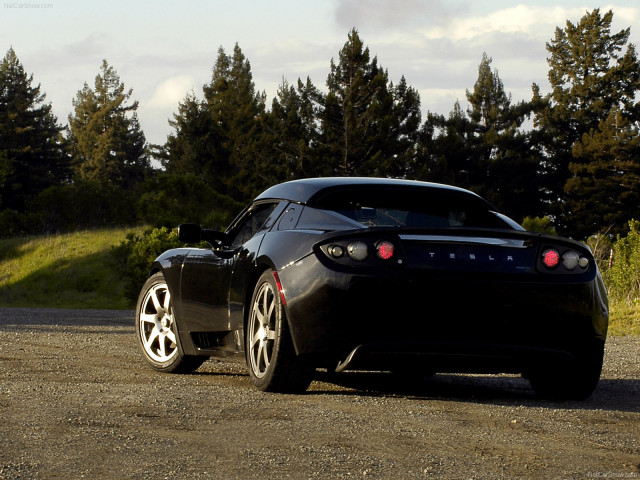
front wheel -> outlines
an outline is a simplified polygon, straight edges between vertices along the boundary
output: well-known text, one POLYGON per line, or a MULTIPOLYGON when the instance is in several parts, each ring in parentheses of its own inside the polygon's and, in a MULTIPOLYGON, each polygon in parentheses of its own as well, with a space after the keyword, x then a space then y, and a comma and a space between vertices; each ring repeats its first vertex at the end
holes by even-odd
POLYGON ((245 337, 245 347, 247 364, 252 382, 257 389, 264 391, 295 393, 305 392, 311 382, 312 370, 303 360, 297 357, 295 353, 279 291, 272 271, 267 271, 262 274, 256 285, 251 302, 245 337))
POLYGON ((188 356, 184 354, 178 336, 171 294, 162 273, 159 272, 150 277, 142 288, 136 307, 136 316, 135 320, 136 336, 144 357, 148 364, 155 370, 163 372, 191 372, 197 369, 208 357, 202 357, 188 356))

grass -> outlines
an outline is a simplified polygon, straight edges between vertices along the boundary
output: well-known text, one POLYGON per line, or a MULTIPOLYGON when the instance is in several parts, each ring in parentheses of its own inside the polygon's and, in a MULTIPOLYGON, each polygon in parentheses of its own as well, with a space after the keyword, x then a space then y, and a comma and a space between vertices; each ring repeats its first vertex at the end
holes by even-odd
MULTIPOLYGON (((0 307, 39 307, 109 309, 129 309, 134 307, 124 294, 125 283, 115 266, 111 257, 112 247, 125 240, 127 233, 134 231, 138 234, 143 233, 143 228, 129 229, 108 229, 84 231, 53 236, 27 237, 0 240, 0 307)), ((611 315, 609 333, 616 336, 640 335, 640 304, 611 301, 610 309, 611 315)))
POLYGON ((108 229, 85 231, 59 235, 36 237, 23 237, 0 240, 0 307, 42 307, 108 309, 127 309, 133 307, 124 295, 124 281, 115 269, 111 256, 111 248, 125 239, 128 232, 135 229, 108 229))
POLYGON ((640 305, 636 304, 631 304, 624 302, 620 302, 612 301, 610 304, 610 315, 609 334, 615 336, 640 335, 640 305))

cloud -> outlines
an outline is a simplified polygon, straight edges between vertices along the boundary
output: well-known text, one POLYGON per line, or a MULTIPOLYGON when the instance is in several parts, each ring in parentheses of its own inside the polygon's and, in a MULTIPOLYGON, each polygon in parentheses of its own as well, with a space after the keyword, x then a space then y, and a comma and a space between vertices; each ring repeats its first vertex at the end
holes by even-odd
MULTIPOLYGON (((514 6, 496 10, 484 15, 473 15, 451 18, 447 21, 420 29, 421 33, 428 39, 434 39, 447 38, 453 41, 462 41, 482 38, 488 35, 501 34, 518 34, 545 41, 551 38, 556 26, 563 28, 567 20, 576 23, 591 9, 584 7, 569 8, 561 6, 552 7, 521 4, 514 6)), ((627 24, 636 22, 640 15, 639 8, 627 7, 608 6, 601 9, 602 14, 611 8, 614 12, 614 24, 622 21, 627 24)))
POLYGON ((150 108, 156 108, 163 109, 171 107, 176 108, 179 102, 183 100, 187 92, 194 89, 194 79, 188 75, 178 75, 166 79, 156 86, 154 93, 152 97, 147 104, 150 108))
POLYGON ((435 0, 404 0, 400 2, 396 0, 339 0, 335 12, 335 18, 339 27, 346 29, 355 28, 374 28, 378 30, 391 30, 412 25, 431 23, 450 17, 456 10, 455 3, 451 1, 435 0))

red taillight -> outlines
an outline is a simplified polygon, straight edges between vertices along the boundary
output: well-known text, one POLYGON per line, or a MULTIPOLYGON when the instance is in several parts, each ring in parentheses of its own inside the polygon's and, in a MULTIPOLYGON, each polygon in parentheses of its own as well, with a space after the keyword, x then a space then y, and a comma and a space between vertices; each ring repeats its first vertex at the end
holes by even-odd
POLYGON ((544 264, 547 268, 554 268, 558 265, 560 260, 560 256, 557 251, 552 249, 547 249, 543 254, 542 260, 544 264))
POLYGON ((380 241, 376 246, 376 252, 378 257, 383 260, 387 260, 393 257, 394 253, 394 245, 387 241, 380 241))

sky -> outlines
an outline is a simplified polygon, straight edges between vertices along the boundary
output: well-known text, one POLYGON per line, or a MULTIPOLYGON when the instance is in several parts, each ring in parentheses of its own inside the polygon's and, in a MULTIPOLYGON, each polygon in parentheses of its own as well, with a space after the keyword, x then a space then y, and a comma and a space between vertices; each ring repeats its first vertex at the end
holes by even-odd
POLYGON ((636 0, 616 0, 602 5, 591 0, 492 1, 472 0, 228 0, 154 1, 0 0, 0 56, 13 48, 26 71, 41 88, 61 124, 67 125, 73 100, 86 82, 91 88, 104 58, 114 67, 127 89, 133 89, 132 98, 139 101, 138 117, 149 144, 164 144, 172 130, 168 123, 188 92, 202 98, 202 85, 209 83, 220 46, 230 55, 237 42, 250 64, 257 91, 266 92, 268 108, 283 80, 293 83, 309 77, 315 86, 325 91, 332 57, 336 60, 350 30, 355 27, 364 43, 395 84, 404 76, 408 84, 419 92, 424 120, 427 111, 448 114, 458 99, 466 109, 465 91, 473 89, 482 55, 486 53, 514 102, 531 98, 531 85, 537 82, 543 94, 549 91, 546 43, 553 39, 556 26, 563 28, 568 20, 576 24, 586 12, 598 8, 604 13, 610 9, 614 12, 613 32, 631 27, 630 43, 638 45, 640 38, 640 3, 636 0))

